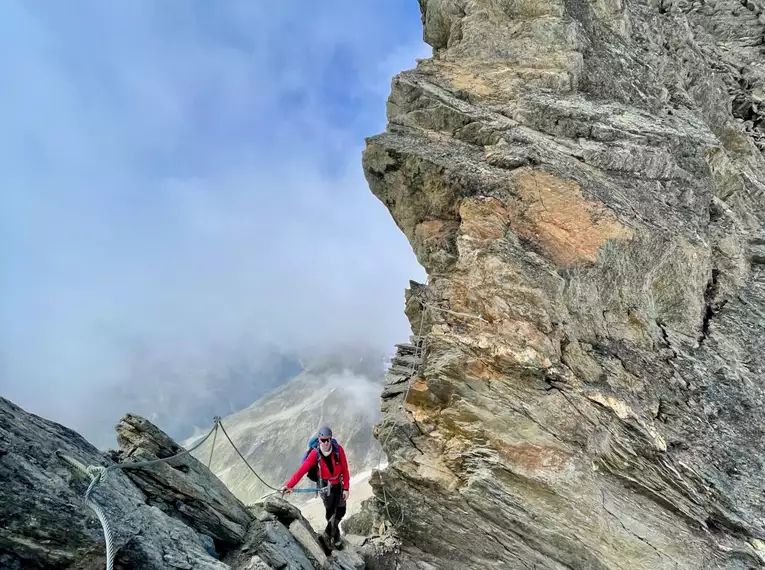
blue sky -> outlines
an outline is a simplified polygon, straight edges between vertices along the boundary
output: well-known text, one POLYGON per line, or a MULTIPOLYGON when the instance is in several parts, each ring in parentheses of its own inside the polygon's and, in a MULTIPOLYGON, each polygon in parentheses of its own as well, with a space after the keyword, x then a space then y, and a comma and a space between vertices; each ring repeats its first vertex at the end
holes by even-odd
POLYGON ((359 162, 364 138, 385 129, 384 109, 391 78, 431 52, 421 39, 420 15, 415 0, 259 1, 194 2, 138 0, 107 2, 84 0, 62 3, 28 0, 3 3, 0 14, 0 173, 0 393, 33 412, 61 421, 95 440, 111 430, 127 402, 141 401, 137 413, 185 414, 185 402, 208 397, 209 379, 244 361, 255 369, 279 349, 305 356, 355 342, 386 350, 409 332, 403 314, 403 291, 409 280, 425 278, 407 242, 365 183, 359 162))

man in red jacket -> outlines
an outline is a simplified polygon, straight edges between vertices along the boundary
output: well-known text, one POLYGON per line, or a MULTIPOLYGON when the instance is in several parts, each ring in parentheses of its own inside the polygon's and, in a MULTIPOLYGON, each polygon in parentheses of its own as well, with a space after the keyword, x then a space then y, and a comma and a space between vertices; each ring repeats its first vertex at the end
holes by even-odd
POLYGON ((282 494, 291 492, 295 485, 314 467, 318 464, 319 486, 329 485, 329 492, 321 494, 324 505, 327 524, 322 537, 329 543, 334 543, 335 547, 340 547, 342 543, 339 527, 340 522, 346 512, 346 502, 349 495, 350 477, 346 455, 344 449, 332 437, 332 430, 328 427, 322 427, 318 434, 319 445, 317 449, 310 451, 301 465, 281 489, 282 494))

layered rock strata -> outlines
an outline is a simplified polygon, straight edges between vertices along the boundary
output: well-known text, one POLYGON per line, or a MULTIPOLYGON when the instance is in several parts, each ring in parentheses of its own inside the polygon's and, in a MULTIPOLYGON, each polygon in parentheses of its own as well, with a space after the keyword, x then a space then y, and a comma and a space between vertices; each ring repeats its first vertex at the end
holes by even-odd
MULTIPOLYGON (((737 569, 765 567, 765 519, 763 350, 765 346, 765 168, 762 105, 765 82, 765 12, 757 1, 579 0, 420 0, 425 37, 435 55, 393 79, 386 132, 368 139, 362 162, 371 190, 388 209, 429 275, 428 285, 414 285, 407 296, 407 310, 415 336, 423 323, 424 353, 411 378, 392 368, 383 396, 384 418, 376 429, 391 465, 374 479, 378 515, 401 537, 402 567, 453 569, 737 569)), ((399 356, 411 355, 419 338, 399 356)))
MULTIPOLYGON (((364 561, 351 547, 328 555, 317 541, 315 532, 296 508, 280 498, 272 497, 247 509, 200 461, 188 455, 142 469, 111 470, 90 496, 103 511, 111 531, 115 553, 114 570, 364 570, 364 561)), ((176 455, 184 449, 146 419, 127 414, 116 427, 120 450, 102 454, 76 432, 27 412, 7 400, 0 399, 0 570, 101 570, 106 567, 106 546, 101 522, 83 499, 91 479, 84 469, 90 466, 111 467, 115 459, 127 463, 165 458, 176 455)))

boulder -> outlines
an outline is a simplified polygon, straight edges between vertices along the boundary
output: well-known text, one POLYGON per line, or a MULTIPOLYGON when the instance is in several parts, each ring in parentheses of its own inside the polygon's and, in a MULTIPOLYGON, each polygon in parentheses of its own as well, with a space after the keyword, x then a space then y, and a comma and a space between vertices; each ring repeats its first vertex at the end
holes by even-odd
MULTIPOLYGON (((107 467, 114 464, 77 433, 63 426, 26 412, 6 399, 0 398, 0 561, 0 567, 14 570, 61 569, 93 570, 105 568, 105 544, 102 526, 94 512, 86 504, 83 498, 91 478, 75 465, 107 467)), ((224 570, 228 568, 208 553, 202 537, 194 530, 147 504, 146 497, 121 470, 112 470, 91 494, 92 500, 102 509, 111 529, 116 556, 115 567, 124 569, 161 570, 177 568, 187 570, 224 570)))
MULTIPOLYGON (((166 514, 183 522, 198 532, 211 537, 222 552, 240 545, 245 539, 247 529, 252 517, 246 508, 208 468, 189 453, 180 458, 141 469, 124 469, 125 473, 146 496, 148 504, 156 507, 166 514)), ((127 413, 117 425, 117 440, 120 450, 114 457, 121 463, 147 461, 170 457, 179 453, 184 449, 170 437, 146 419, 127 413)), ((217 439, 219 445, 228 445, 221 437, 217 439)))

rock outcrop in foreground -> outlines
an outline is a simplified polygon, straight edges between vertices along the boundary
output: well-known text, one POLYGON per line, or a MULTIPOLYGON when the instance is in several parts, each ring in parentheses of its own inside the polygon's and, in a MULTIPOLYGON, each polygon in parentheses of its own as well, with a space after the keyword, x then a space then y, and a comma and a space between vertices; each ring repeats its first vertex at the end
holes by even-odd
MULTIPOLYGON (((116 553, 114 570, 363 570, 366 564, 352 548, 326 555, 310 526, 295 507, 275 496, 247 508, 201 462, 189 455, 144 469, 112 470, 90 496, 103 510, 112 532, 116 553)), ((145 419, 128 414, 117 425, 119 452, 101 453, 75 432, 22 410, 6 399, 0 399, 0 570, 101 570, 106 568, 106 550, 101 522, 82 499, 91 479, 72 463, 106 467, 115 464, 152 460, 177 455, 183 448, 145 419)))
MULTIPOLYGON (((760 0, 420 0, 425 36, 435 55, 394 79, 388 105, 388 132, 370 138, 362 160, 371 191, 384 203, 430 276, 428 285, 414 285, 407 296, 407 312, 415 334, 424 318, 425 355, 409 389, 405 366, 390 372, 377 432, 391 463, 374 481, 377 501, 369 529, 385 519, 402 541, 402 568, 593 570, 745 569, 765 567, 765 391, 763 385, 765 338, 765 123, 765 11, 760 0)), ((402 347, 401 358, 413 357, 413 348, 402 347)))

